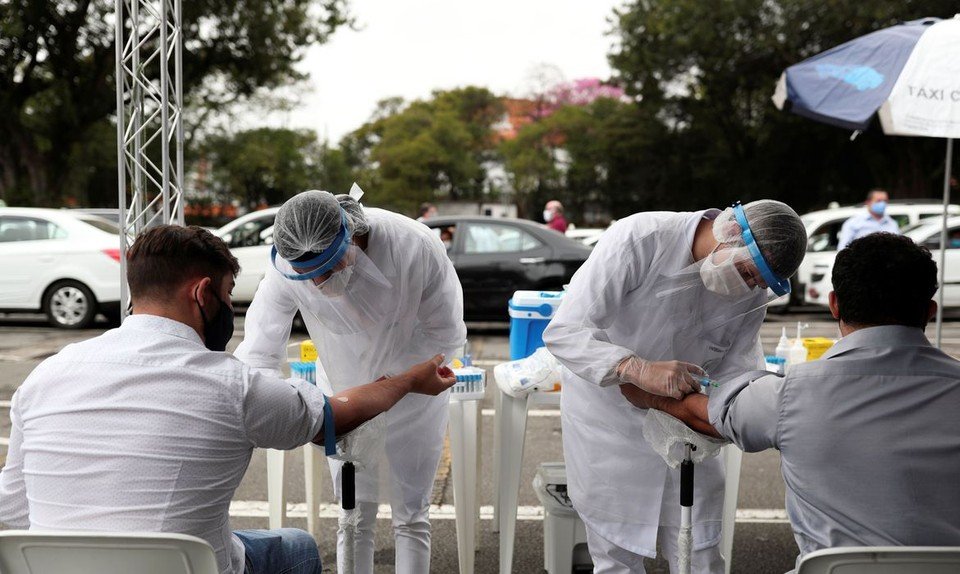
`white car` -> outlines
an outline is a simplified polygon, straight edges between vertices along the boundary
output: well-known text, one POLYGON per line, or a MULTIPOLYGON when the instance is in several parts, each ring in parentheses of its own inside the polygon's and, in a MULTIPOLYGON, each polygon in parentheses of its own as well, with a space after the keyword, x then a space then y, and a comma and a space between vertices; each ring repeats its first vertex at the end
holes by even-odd
POLYGON ((270 253, 273 243, 273 226, 279 206, 245 214, 213 232, 227 244, 233 254, 238 260, 241 267, 240 273, 237 277, 232 297, 233 302, 244 304, 252 302, 258 286, 265 275, 267 267, 270 263, 270 253))
MULTIPOLYGON (((946 269, 945 282, 947 289, 944 294, 944 307, 960 307, 960 217, 952 216, 948 221, 948 248, 946 254, 946 269)), ((940 232, 942 228, 942 220, 938 218, 927 218, 904 229, 903 234, 930 250, 939 268, 940 256, 940 232)), ((826 264, 820 264, 807 290, 806 302, 827 307, 829 293, 832 289, 831 277, 833 264, 833 258, 826 264)), ((960 209, 950 212, 958 213, 960 209)))
MULTIPOLYGON (((805 214, 801 218, 806 228, 808 239, 807 253, 794 279, 794 288, 795 298, 791 301, 797 303, 802 299, 811 304, 825 304, 822 281, 825 277, 829 288, 830 274, 837 251, 840 230, 844 222, 852 216, 863 212, 865 208, 861 205, 822 210, 805 214)), ((913 227, 927 220, 943 217, 943 203, 932 202, 908 202, 894 201, 887 206, 887 214, 897 221, 902 231, 913 227)), ((960 205, 949 205, 947 211, 953 215, 960 215, 960 205)))
POLYGON ((566 237, 579 242, 590 247, 594 247, 605 229, 599 228, 570 228, 565 233, 566 237))
POLYGON ((0 292, 0 312, 43 312, 53 326, 74 329, 88 327, 99 311, 113 321, 119 317, 121 283, 119 230, 113 222, 93 215, 55 209, 29 208, 0 208, 0 292))

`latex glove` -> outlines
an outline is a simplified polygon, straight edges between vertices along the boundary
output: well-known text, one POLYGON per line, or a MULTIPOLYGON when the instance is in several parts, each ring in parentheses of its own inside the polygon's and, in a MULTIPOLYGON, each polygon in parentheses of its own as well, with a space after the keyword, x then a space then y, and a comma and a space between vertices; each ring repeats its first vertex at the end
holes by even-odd
POLYGON ((652 394, 680 399, 687 394, 700 391, 700 383, 696 380, 706 374, 698 365, 678 361, 648 361, 635 356, 631 356, 621 361, 617 368, 617 373, 621 383, 632 384, 652 394))

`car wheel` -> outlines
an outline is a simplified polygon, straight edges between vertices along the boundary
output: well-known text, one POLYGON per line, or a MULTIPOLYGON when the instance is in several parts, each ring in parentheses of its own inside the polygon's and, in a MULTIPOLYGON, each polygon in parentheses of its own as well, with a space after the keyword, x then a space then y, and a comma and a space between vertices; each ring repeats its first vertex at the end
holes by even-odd
POLYGON ((56 327, 68 329, 79 329, 87 327, 95 318, 97 311, 97 303, 91 291, 84 284, 70 280, 64 280, 56 283, 49 287, 43 299, 43 310, 50 324, 56 327))

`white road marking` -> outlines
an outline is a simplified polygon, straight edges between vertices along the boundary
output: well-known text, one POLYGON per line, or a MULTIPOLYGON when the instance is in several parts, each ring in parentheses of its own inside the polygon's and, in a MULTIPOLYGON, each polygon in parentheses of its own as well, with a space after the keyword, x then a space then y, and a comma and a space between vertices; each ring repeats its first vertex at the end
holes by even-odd
MULTIPOLYGON (((740 523, 789 523, 785 511, 781 509, 739 509, 735 520, 740 523)), ((269 514, 269 504, 265 501, 232 501, 230 507, 230 517, 259 518, 267 518, 269 514)), ((431 505, 429 517, 433 520, 452 520, 456 518, 454 505, 445 504, 443 505, 431 505)), ((519 506, 517 514, 517 520, 544 520, 544 509, 540 506, 519 506)), ((319 518, 339 518, 340 508, 337 504, 325 503, 320 505, 319 518)), ((307 509, 304 503, 287 503, 287 516, 293 518, 305 518, 307 509)), ((493 505, 486 505, 480 508, 480 520, 493 520, 493 505)), ((387 519, 391 518, 391 510, 389 505, 383 504, 379 506, 378 518, 387 519)))
MULTIPOLYGON (((527 414, 528 417, 560 417, 561 410, 557 409, 530 409, 527 414)), ((484 416, 495 416, 495 409, 482 409, 481 414, 484 416)))

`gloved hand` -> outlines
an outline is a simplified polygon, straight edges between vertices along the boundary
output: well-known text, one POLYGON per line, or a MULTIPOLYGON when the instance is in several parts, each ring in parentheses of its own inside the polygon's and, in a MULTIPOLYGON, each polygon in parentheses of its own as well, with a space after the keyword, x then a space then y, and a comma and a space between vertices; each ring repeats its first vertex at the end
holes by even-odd
POLYGON ((680 399, 686 394, 700 391, 700 385, 696 378, 705 376, 705 372, 697 365, 678 361, 648 361, 635 356, 631 356, 621 361, 617 368, 617 375, 622 383, 632 384, 649 393, 680 399))

